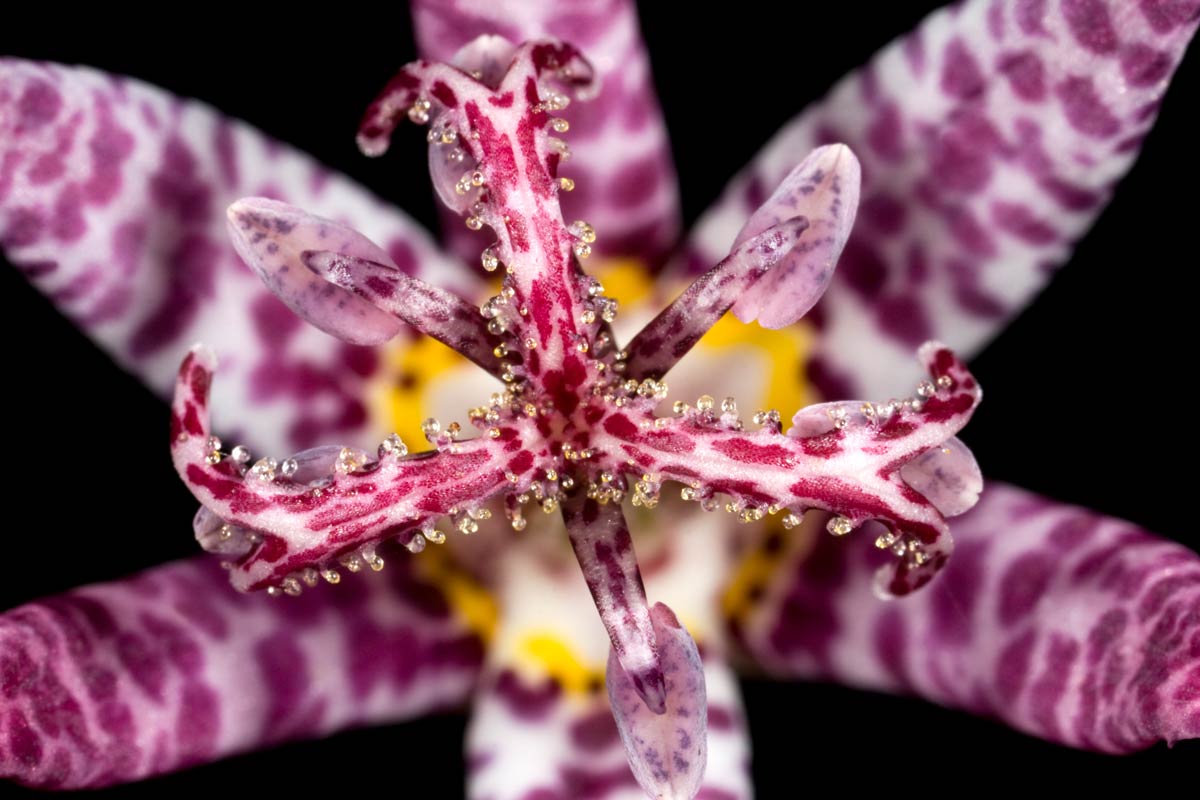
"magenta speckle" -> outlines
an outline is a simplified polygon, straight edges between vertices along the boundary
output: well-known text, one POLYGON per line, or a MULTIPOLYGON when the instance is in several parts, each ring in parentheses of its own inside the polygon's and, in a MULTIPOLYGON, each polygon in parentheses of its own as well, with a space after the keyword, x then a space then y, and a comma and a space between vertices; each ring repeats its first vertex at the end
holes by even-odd
POLYGON ((897 161, 904 156, 903 133, 903 119, 896 104, 892 103, 879 108, 866 133, 867 142, 871 149, 881 158, 887 161, 897 161))
POLYGON ((1001 652, 996 662, 995 683, 997 698, 1000 704, 1007 705, 1014 703, 1025 686, 1030 666, 1033 650, 1037 642, 1037 632, 1031 629, 1007 644, 1001 652))
POLYGON ((1039 102, 1045 99, 1046 93, 1044 66, 1040 58, 1030 50, 1003 54, 997 61, 997 69, 1007 78, 1014 93, 1023 100, 1031 102, 1039 102))
POLYGON ((570 729, 571 741, 582 751, 600 753, 619 744, 619 733, 609 708, 606 707, 598 711, 573 722, 570 729))
POLYGON ((83 187, 87 202, 102 207, 115 198, 121 187, 121 165, 132 155, 135 143, 132 135, 113 121, 107 103, 98 103, 98 128, 88 144, 92 163, 92 175, 83 187))
POLYGON ((1099 55, 1111 55, 1117 50, 1118 42, 1117 34, 1109 17, 1106 5, 1102 0, 1062 0, 1061 7, 1063 15, 1074 38, 1086 49, 1099 55))
POLYGON ((3 246, 12 248, 28 246, 37 242, 41 235, 44 228, 44 223, 41 212, 35 208, 14 208, 9 212, 7 225, 0 237, 0 242, 3 246))
POLYGON ((1138 42, 1125 48, 1121 54, 1121 66, 1123 75, 1130 84, 1139 87, 1148 87, 1166 79, 1172 68, 1172 60, 1169 54, 1138 42))
POLYGON ((1078 654, 1079 644, 1073 640, 1055 635, 1051 639, 1045 658, 1044 670, 1034 683, 1030 686, 1028 700, 1032 718, 1050 738, 1061 738, 1055 710, 1065 691, 1071 675, 1071 668, 1078 654))
POLYGON ((289 632, 280 631, 261 640, 254 648, 255 658, 263 684, 269 691, 263 734, 265 739, 274 740, 286 735, 291 729, 290 723, 302 710, 303 702, 308 694, 311 680, 305 655, 289 632))
POLYGON ((999 593, 998 620, 1004 627, 1011 627, 1027 617, 1033 612, 1046 590, 1054 570, 1055 560, 1044 552, 1030 552, 1012 561, 1000 580, 999 593))
POLYGON ((167 255, 174 267, 167 294, 159 306, 137 327, 129 344, 131 352, 139 358, 169 345, 179 337, 191 323, 198 309, 200 299, 211 296, 214 289, 216 266, 223 251, 203 236, 189 234, 167 255))
POLYGON ((196 174, 196 159, 188 145, 178 138, 170 138, 163 148, 161 169, 150 180, 150 192, 155 201, 174 214, 181 223, 205 224, 211 215, 211 190, 196 174))
POLYGON ((55 202, 54 214, 51 225, 52 233, 56 238, 65 243, 73 242, 79 239, 86 233, 87 227, 83 212, 81 190, 77 184, 67 184, 60 192, 55 202))
POLYGON ((220 725, 220 702, 215 692, 203 683, 191 682, 184 685, 175 732, 180 767, 203 762, 211 758, 216 749, 220 725))
POLYGON ((882 192, 878 192, 866 198, 861 202, 858 213, 858 219, 878 229, 883 235, 895 235, 903 228, 906 218, 906 208, 900 201, 893 196, 882 192))
POLYGON ((20 121, 20 130, 33 131, 54 120, 60 112, 63 104, 61 96, 51 84, 43 80, 32 80, 22 94, 17 105, 20 121))
POLYGON ((909 636, 904 616, 900 609, 891 607, 878 616, 872 633, 873 649, 876 657, 900 687, 906 687, 910 682, 906 658, 906 652, 909 646, 909 636))
POLYGON ((864 299, 871 300, 877 298, 883 289, 883 284, 887 276, 886 264, 877 252, 865 244, 852 238, 847 244, 839 261, 838 268, 840 274, 850 287, 864 299))
POLYGON ((217 125, 213 145, 222 179, 227 187, 231 188, 237 185, 239 178, 239 168, 232 124, 227 121, 222 121, 217 125))
POLYGON ((303 320, 289 309, 277 298, 268 292, 263 292, 250 303, 250 315, 257 335, 270 352, 279 352, 294 335, 304 327, 303 320))
POLYGON ((42 740, 32 729, 23 713, 18 709, 14 709, 8 715, 8 747, 14 760, 26 769, 33 770, 41 763, 43 755, 42 740))
POLYGON ((1090 77, 1069 77, 1057 86, 1056 93, 1069 123, 1079 132, 1095 138, 1108 138, 1114 136, 1120 129, 1120 122, 1111 112, 1098 95, 1090 77))
POLYGON ((1055 230, 1046 222, 1035 216, 1028 208, 1022 204, 997 201, 991 207, 992 218, 999 228, 1029 244, 1043 246, 1056 242, 1060 238, 1055 230))
POLYGON ((960 39, 952 39, 946 47, 941 77, 941 88, 947 94, 959 100, 969 100, 982 94, 985 85, 983 76, 977 60, 960 39))
POLYGON ((636 207, 648 201, 653 195, 662 179, 660 159, 656 153, 644 159, 624 165, 612 178, 609 184, 608 193, 610 202, 617 206, 627 206, 636 207))
POLYGON ((1200 11, 1200 6, 1193 0, 1141 0, 1140 7, 1143 15, 1154 31, 1160 35, 1169 33, 1178 27, 1194 20, 1200 11))
POLYGON ((386 250, 389 257, 398 269, 409 275, 416 275, 419 269, 419 261, 410 243, 402 238, 394 238, 388 244, 386 250))
POLYGON ((164 699, 163 692, 166 681, 166 672, 162 654, 159 650, 157 640, 153 643, 133 632, 125 631, 118 636, 116 643, 116 650, 122 664, 138 686, 152 699, 160 702, 164 699))
POLYGON ((1020 28, 1026 35, 1045 35, 1044 21, 1046 12, 1046 0, 1017 0, 1014 11, 1015 17, 1020 28))
POLYGON ((932 337, 932 327, 922 305, 915 295, 904 294, 895 296, 885 297, 878 301, 876 312, 879 326, 887 334, 914 347, 918 346, 932 337))
POLYGON ((540 720, 549 712, 561 694, 561 688, 554 680, 549 679, 534 687, 527 686, 517 674, 510 670, 504 670, 497 676, 493 691, 505 704, 512 714, 524 720, 540 720))

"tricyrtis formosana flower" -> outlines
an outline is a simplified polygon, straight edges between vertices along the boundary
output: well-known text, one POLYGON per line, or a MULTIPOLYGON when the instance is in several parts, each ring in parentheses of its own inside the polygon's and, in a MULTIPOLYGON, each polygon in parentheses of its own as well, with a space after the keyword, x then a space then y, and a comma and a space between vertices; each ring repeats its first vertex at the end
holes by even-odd
POLYGON ((819 678, 920 695, 1073 746, 1119 753, 1200 734, 1200 565, 1195 554, 1128 525, 982 480, 969 451, 956 437, 981 396, 964 363, 1036 291, 1095 217, 1133 158, 1200 13, 1194 2, 969 2, 936 15, 787 126, 733 184, 655 280, 616 256, 659 265, 678 235, 673 170, 631 4, 481 5, 466 1, 415 3, 422 60, 403 69, 369 110, 358 143, 376 155, 403 120, 426 126, 432 182, 454 221, 447 242, 471 267, 440 254, 412 223, 302 156, 212 112, 137 83, 56 66, 0 61, 0 240, 8 257, 86 331, 160 393, 170 394, 174 464, 201 504, 193 528, 209 556, 22 606, 0 617, 0 774, 45 787, 101 786, 164 772, 266 744, 475 703, 467 745, 468 791, 477 798, 598 797, 749 797, 748 740, 730 658, 781 678, 819 678), (431 395, 469 393, 458 418, 427 415, 431 395), (478 366, 470 379, 431 337, 478 366), (737 399, 708 387, 737 370, 737 399), (822 403, 803 407, 799 375, 822 403))
POLYGON ((321 329, 357 344, 380 344, 398 333, 401 321, 447 344, 507 385, 467 413, 478 435, 464 439, 459 424, 427 419, 422 427, 435 449, 413 453, 393 435, 372 456, 350 448, 320 448, 283 460, 251 460, 243 447, 226 454, 208 426, 208 393, 216 363, 202 348, 183 361, 173 407, 173 454, 177 470, 203 505, 196 532, 213 549, 238 558, 229 566, 238 587, 294 595, 322 580, 339 582, 342 570, 383 567, 376 545, 397 536, 414 552, 446 537, 436 527, 446 518, 463 533, 475 532, 497 499, 518 531, 530 502, 548 514, 561 509, 570 540, 613 645, 609 693, 628 682, 651 713, 622 700, 612 705, 637 778, 651 796, 692 796, 698 791, 706 760, 703 670, 695 647, 668 609, 652 616, 621 505, 655 506, 667 481, 681 485, 683 499, 724 506, 747 523, 780 513, 789 528, 812 508, 831 513, 829 532, 843 536, 868 520, 885 524, 877 543, 897 556, 879 580, 883 590, 900 596, 922 586, 945 564, 953 548, 944 515, 963 513, 975 503, 983 480, 969 452, 955 438, 980 399, 979 386, 948 348, 931 342, 919 354, 930 376, 904 401, 826 403, 797 413, 785 435, 778 410, 764 408, 747 428, 734 398, 678 400, 668 416, 655 410, 668 396, 666 374, 728 309, 781 326, 797 321, 824 293, 856 213, 860 178, 857 160, 844 145, 821 148, 799 164, 747 223, 730 253, 623 346, 611 333, 618 303, 582 267, 599 235, 586 221, 563 222, 557 196, 571 183, 557 174, 565 156, 567 90, 592 85, 592 69, 573 47, 550 39, 514 46, 488 36, 467 45, 453 66, 419 62, 403 68, 367 113, 358 141, 367 153, 381 153, 394 125, 403 117, 430 126, 431 170, 441 195, 473 231, 488 226, 498 239, 481 253, 482 266, 504 273, 499 292, 479 306, 404 274, 380 247, 348 228, 268 199, 243 199, 228 210, 236 249, 290 307, 321 329))

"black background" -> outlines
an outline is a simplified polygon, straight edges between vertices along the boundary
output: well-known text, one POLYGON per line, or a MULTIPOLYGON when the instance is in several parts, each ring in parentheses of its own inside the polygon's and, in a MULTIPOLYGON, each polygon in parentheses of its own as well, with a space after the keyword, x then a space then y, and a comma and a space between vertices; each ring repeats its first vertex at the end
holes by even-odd
MULTIPOLYGON (((1094 229, 1041 298, 972 364, 988 395, 965 435, 988 475, 1129 519, 1200 549, 1190 515, 1193 402, 1179 384, 1195 363, 1192 302, 1200 125, 1191 115, 1200 87, 1200 60, 1194 52, 1179 71, 1143 155, 1094 229)), ((10 269, 3 270, 6 409, 5 554, 0 608, 195 553, 189 525, 194 503, 175 477, 166 452, 166 407, 104 357, 10 269), (38 486, 69 489, 70 501, 35 499, 38 486)), ((406 125, 388 157, 374 162, 359 156, 353 144, 355 123, 375 92, 415 52, 403 9, 376 18, 352 6, 341 20, 329 9, 311 18, 253 17, 181 6, 182 22, 137 21, 148 33, 122 39, 117 17, 45 21, 5 20, 0 53, 93 65, 203 99, 344 171, 432 226, 433 204, 423 166, 423 132, 406 125)), ((749 681, 743 684, 754 741, 756 784, 761 797, 793 797, 831 781, 840 791, 947 787, 955 790, 1025 784, 1036 773, 1038 787, 1083 790, 1129 780, 1145 792, 1196 784, 1197 741, 1119 759, 1072 751, 1029 738, 993 723, 907 699, 889 698, 827 686, 749 681)), ((643 7, 643 23, 680 173, 685 217, 690 223, 774 130, 886 42, 914 26, 937 3, 843 3, 704 10, 674 3, 643 7)), ((280 794, 382 785, 396 796, 455 797, 461 793, 463 717, 442 717, 282 747, 102 794, 153 797, 182 789, 269 788, 280 794)))

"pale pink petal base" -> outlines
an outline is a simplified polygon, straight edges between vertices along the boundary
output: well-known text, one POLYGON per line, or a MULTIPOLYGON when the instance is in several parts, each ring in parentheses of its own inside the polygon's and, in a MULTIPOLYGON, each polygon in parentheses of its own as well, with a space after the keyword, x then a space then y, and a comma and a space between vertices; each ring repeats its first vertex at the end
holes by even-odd
POLYGON ((119 582, 90 586, 13 609, 0 618, 0 777, 43 788, 89 788, 136 780, 291 739, 323 736, 350 726, 392 722, 464 703, 473 687, 483 655, 482 643, 452 613, 440 589, 418 577, 406 552, 396 552, 388 572, 357 577, 299 598, 274 598, 236 593, 214 558, 205 557, 157 568, 119 582))
POLYGON ((916 694, 942 704, 999 718, 1022 731, 1075 747, 1117 753, 1141 749, 1155 743, 1200 737, 1200 555, 1116 519, 1050 501, 1007 485, 990 484, 976 509, 955 520, 956 551, 945 572, 922 593, 891 602, 880 602, 872 590, 872 576, 881 558, 869 548, 835 546, 819 533, 824 518, 805 520, 812 543, 798 547, 765 590, 763 603, 737 626, 740 639, 759 664, 780 677, 824 678, 872 689, 916 694))

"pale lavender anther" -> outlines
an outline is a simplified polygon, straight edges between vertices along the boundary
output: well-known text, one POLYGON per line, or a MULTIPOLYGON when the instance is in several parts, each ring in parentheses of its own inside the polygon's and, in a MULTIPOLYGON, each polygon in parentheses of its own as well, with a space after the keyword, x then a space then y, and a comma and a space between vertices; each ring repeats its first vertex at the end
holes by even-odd
POLYGON ((863 163, 863 186, 857 224, 840 259, 837 274, 812 320, 822 332, 806 372, 826 398, 881 394, 906 376, 902 355, 926 339, 937 338, 968 357, 985 344, 1039 292, 1110 199, 1117 182, 1131 166, 1176 68, 1200 21, 1200 4, 1193 0, 1167 4, 1113 0, 1089 2, 1001 2, 969 0, 931 14, 912 34, 891 44, 862 69, 841 80, 825 98, 791 121, 729 186, 719 202, 703 216, 687 244, 687 268, 701 271, 726 252, 765 194, 814 146, 845 141, 863 163))
POLYGON ((659 800, 691 800, 699 790, 707 759, 707 712, 704 671, 695 642, 670 609, 658 602, 650 612, 666 684, 665 713, 655 714, 643 704, 636 681, 623 667, 615 649, 609 659, 606 681, 614 718, 629 757, 634 776, 650 797, 659 800))
POLYGON ((643 584, 631 536, 620 505, 602 504, 580 493, 563 504, 562 513, 572 545, 587 584, 612 642, 613 657, 620 663, 625 681, 632 686, 650 713, 657 715, 664 713, 667 701, 664 672, 643 584))
POLYGON ((1200 737, 1200 556, 1184 547, 1117 520, 1004 485, 990 484, 976 508, 955 520, 956 553, 941 576, 923 592, 885 604, 875 598, 872 575, 884 557, 871 547, 836 547, 821 534, 827 518, 818 514, 793 534, 818 537, 815 546, 795 549, 762 590, 760 603, 737 625, 741 641, 759 664, 778 676, 823 678, 881 691, 918 694, 937 703, 995 717, 1033 735, 1076 747, 1118 753, 1200 737))
POLYGON ((116 582, 89 586, 12 609, 0 617, 0 778, 48 789, 93 788, 132 781, 292 739, 318 737, 349 727, 395 722, 465 702, 475 683, 484 652, 481 641, 452 611, 440 589, 417 575, 406 552, 386 553, 394 562, 387 573, 359 577, 283 602, 229 591, 225 571, 211 558, 177 562, 116 582))
POLYGON ((495 352, 495 345, 500 340, 489 333, 479 308, 452 293, 411 277, 386 264, 336 252, 321 250, 301 253, 301 262, 326 281, 351 292, 385 313, 442 342, 495 376, 500 378, 504 364, 495 352))
POLYGON ((744 324, 756 320, 765 328, 776 329, 794 323, 807 313, 820 298, 833 277, 835 267, 852 229, 858 208, 862 170, 855 155, 846 145, 827 145, 815 149, 787 175, 769 199, 751 216, 733 242, 736 247, 787 219, 801 217, 808 219, 808 229, 804 237, 769 274, 738 295, 732 311, 744 324))
POLYGON ((403 328, 396 318, 336 284, 321 279, 306 268, 304 253, 311 251, 330 251, 340 255, 379 262, 386 268, 399 272, 398 268, 383 249, 352 228, 311 214, 288 204, 266 198, 243 198, 231 205, 226 212, 230 239, 241 258, 262 280, 265 285, 296 314, 326 333, 353 344, 366 345, 382 344, 395 336, 403 328))
MULTIPOLYGON (((806 217, 798 217, 772 226, 737 244, 729 256, 691 284, 682 294, 632 338, 627 348, 627 373, 639 379, 663 377, 703 336, 732 307, 775 271, 784 268, 792 253, 806 242, 810 224, 806 217)), ((827 278, 807 281, 803 289, 811 294, 812 303, 824 290, 827 278)))
POLYGON ((972 452, 959 438, 953 437, 936 447, 932 448, 902 467, 899 474, 903 481, 928 499, 946 518, 966 513, 977 503, 984 486, 982 473, 972 452))

